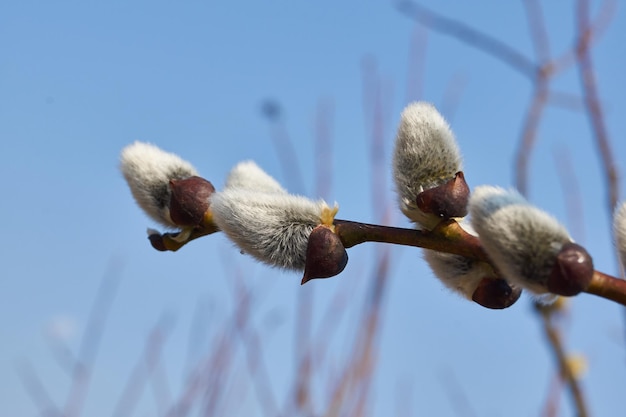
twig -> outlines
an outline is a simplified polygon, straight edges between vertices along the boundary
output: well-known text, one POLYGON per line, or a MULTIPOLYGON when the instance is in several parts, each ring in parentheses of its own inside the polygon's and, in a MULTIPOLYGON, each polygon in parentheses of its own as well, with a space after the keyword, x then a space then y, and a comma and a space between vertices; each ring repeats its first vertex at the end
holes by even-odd
POLYGON ((523 4, 525 8, 529 30, 535 52, 535 56, 540 60, 538 61, 545 63, 549 62, 551 55, 549 41, 541 7, 537 0, 523 0, 523 4))
MULTIPOLYGON (((349 248, 367 242, 377 242, 424 248, 458 255, 490 263, 488 258, 478 238, 467 233, 453 220, 443 222, 432 231, 426 231, 363 223, 352 221, 336 219, 334 223, 336 230, 342 241, 344 247, 349 248)), ((623 285, 613 281, 622 281, 615 277, 596 271, 590 287, 585 291, 626 306, 626 280, 623 285)), ((177 249, 189 242, 175 242, 170 234, 161 235, 163 240, 170 240, 178 245, 177 249)), ((193 236, 190 241, 200 236, 193 236)))
POLYGON ((590 54, 590 45, 593 32, 589 22, 589 8, 587 0, 579 0, 577 8, 578 42, 576 49, 578 66, 582 85, 584 101, 602 161, 608 193, 607 200, 607 208, 611 219, 614 210, 619 200, 619 177, 615 162, 613 158, 610 142, 604 120, 604 116, 597 89, 592 60, 590 54))
POLYGON ((372 208, 377 218, 383 215, 383 213, 378 202, 387 200, 384 196, 386 172, 383 161, 385 153, 384 146, 384 117, 383 113, 384 103, 384 87, 380 76, 377 70, 377 62, 373 59, 363 59, 362 68, 363 100, 364 118, 370 125, 366 127, 370 134, 370 159, 372 162, 371 178, 370 182, 375 192, 371 193, 372 203, 372 208))
POLYGON ((449 402, 459 417, 475 417, 477 415, 465 390, 459 381, 452 369, 447 369, 440 374, 440 379, 444 388, 444 392, 448 394, 449 402))
POLYGON ((321 198, 328 199, 332 187, 333 171, 333 166, 332 161, 333 155, 332 142, 332 133, 334 114, 334 103, 329 97, 325 99, 320 99, 317 106, 315 126, 316 172, 316 191, 315 195, 321 198))
POLYGON ((92 369, 97 355, 107 318, 119 285, 122 265, 119 261, 112 261, 100 284, 87 323, 86 332, 82 340, 77 359, 73 372, 71 386, 65 404, 63 413, 64 417, 74 417, 80 415, 88 391, 92 369))
POLYGON ((557 417, 558 415, 560 391, 561 391, 563 384, 563 379, 559 373, 557 372, 552 381, 549 388, 547 397, 543 412, 541 417, 557 417))
POLYGON ((601 297, 621 304, 626 306, 626 281, 609 275, 598 271, 595 271, 593 278, 590 285, 586 291, 587 293, 596 295, 601 297))
POLYGON ((572 369, 568 363, 567 357, 565 353, 565 348, 559 331, 552 321, 554 310, 552 306, 547 306, 536 303, 535 305, 538 312, 543 318, 544 330, 546 336, 552 349, 563 379, 567 385, 575 406, 578 417, 587 417, 589 414, 582 390, 577 378, 573 373, 572 369))
POLYGON ((227 323, 211 345, 213 349, 206 357, 193 371, 187 380, 182 393, 167 411, 165 417, 183 417, 188 415, 193 405, 203 388, 205 389, 204 415, 216 415, 216 409, 218 408, 220 399, 223 397, 223 393, 232 363, 233 349, 232 343, 231 330, 232 321, 228 321, 227 323))
POLYGON ((551 90, 548 99, 548 103, 553 106, 572 111, 579 112, 584 110, 584 106, 582 98, 576 95, 567 92, 551 90))
POLYGON ((573 235, 580 244, 584 243, 585 239, 584 219, 582 201, 583 201, 578 182, 576 172, 572 163, 569 149, 563 146, 553 148, 553 157, 563 193, 568 221, 567 222, 573 235))
POLYGON ((264 116, 271 122, 271 137, 277 152, 279 156, 279 160, 282 166, 284 176, 289 189, 293 192, 305 194, 305 187, 296 152, 292 142, 285 126, 281 107, 277 102, 271 101, 265 101, 262 108, 264 116))
POLYGON ((396 4, 397 9, 402 13, 434 31, 451 36, 461 41, 493 56, 533 81, 538 71, 538 67, 530 59, 514 48, 494 37, 477 30, 467 25, 460 21, 449 18, 439 14, 427 8, 409 0, 398 0, 396 4))
POLYGON ((127 383, 114 409, 113 416, 117 416, 124 417, 131 416, 145 386, 160 360, 161 351, 168 333, 168 317, 161 317, 158 322, 151 331, 146 341, 144 351, 128 379, 127 383))
POLYGON ((447 83, 445 91, 441 100, 441 112, 445 117, 448 123, 452 123, 456 114, 462 94, 468 83, 467 77, 461 73, 455 73, 447 83))
POLYGON ((62 415, 61 411, 51 398, 39 377, 32 367, 31 363, 26 361, 19 364, 17 370, 21 380, 28 395, 39 410, 39 414, 43 417, 61 417, 62 415))
POLYGON ((427 47, 427 35, 428 33, 422 25, 415 24, 416 26, 411 37, 408 61, 408 72, 406 92, 406 97, 405 101, 408 103, 422 98, 423 92, 424 69, 426 60, 425 58, 427 47))
POLYGON ((538 77, 535 83, 531 101, 524 121, 518 149, 516 153, 515 174, 516 179, 515 184, 520 193, 524 195, 528 195, 528 188, 527 184, 528 176, 528 163, 532 149, 534 146, 538 130, 540 120, 549 95, 548 88, 548 80, 545 75, 538 77))
MULTIPOLYGON (((295 328, 294 332, 296 337, 295 362, 296 362, 292 396, 289 397, 283 415, 294 415, 298 413, 312 414, 312 395, 311 391, 313 367, 313 358, 311 334, 313 311, 314 286, 298 291, 297 302, 297 317, 294 322, 295 328)), ((334 110, 333 102, 329 99, 319 99, 317 108, 315 123, 315 136, 314 141, 316 152, 315 165, 316 169, 315 173, 316 195, 327 200, 332 189, 333 167, 332 129, 334 110)))
POLYGON ((239 272, 237 272, 233 281, 235 303, 238 307, 235 319, 235 329, 241 340, 245 352, 248 369, 256 394, 258 400, 264 415, 269 416, 279 416, 277 401, 271 389, 271 384, 268 370, 263 359, 263 354, 262 347, 259 336, 250 325, 250 318, 252 306, 252 298, 249 291, 245 286, 239 272))
MULTIPOLYGON (((616 0, 607 0, 603 2, 600 10, 594 20, 594 21, 589 24, 588 33, 588 47, 590 48, 592 43, 598 40, 608 27, 610 21, 613 17, 617 4, 616 0)), ((551 66, 555 72, 559 72, 563 69, 571 66, 576 63, 578 53, 575 47, 574 49, 566 51, 563 55, 554 59, 551 66)))

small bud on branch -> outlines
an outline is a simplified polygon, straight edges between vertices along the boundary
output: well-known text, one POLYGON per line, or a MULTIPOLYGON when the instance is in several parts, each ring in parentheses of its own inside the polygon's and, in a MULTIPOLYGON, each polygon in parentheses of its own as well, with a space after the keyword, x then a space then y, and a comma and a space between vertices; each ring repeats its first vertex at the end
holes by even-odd
POLYGON ((529 290, 536 295, 546 295, 544 302, 555 298, 549 294, 574 295, 586 289, 593 274, 593 266, 591 258, 583 248, 573 243, 566 229, 548 214, 532 206, 518 192, 490 186, 482 186, 476 188, 470 200, 470 211, 472 218, 472 224, 477 232, 484 248, 498 270, 514 284, 529 290))
POLYGON ((337 208, 331 209, 323 200, 313 201, 301 196, 288 194, 268 175, 255 165, 237 165, 229 176, 228 186, 222 191, 214 193, 211 198, 211 210, 213 214, 213 220, 219 229, 225 232, 231 240, 244 252, 267 264, 288 269, 305 270, 307 248, 309 237, 313 229, 321 224, 326 223, 331 227, 337 208))
POLYGON ((316 227, 311 231, 308 242, 306 253, 306 261, 304 273, 301 283, 302 285, 312 279, 332 277, 341 273, 347 264, 348 260, 348 255, 338 235, 332 231, 330 226, 323 224, 316 227))
POLYGON ((174 154, 166 152, 151 144, 136 142, 124 148, 121 154, 120 168, 138 205, 154 220, 168 228, 177 228, 178 226, 172 219, 170 215, 170 204, 171 196, 170 181, 185 179, 199 175, 191 164, 174 154))
MULTIPOLYGON (((431 229, 444 218, 457 217, 457 212, 463 212, 465 207, 458 208, 467 204, 467 190, 462 196, 462 184, 455 185, 454 181, 448 188, 444 185, 455 178, 462 168, 460 152, 453 134, 447 123, 431 103, 417 102, 408 105, 402 113, 395 142, 393 157, 393 172, 401 210, 410 219, 426 229, 431 229), (443 186, 443 191, 428 191, 443 186), (455 203, 457 196, 461 196, 463 201, 455 203)), ((463 180, 462 174, 459 179, 463 180)))

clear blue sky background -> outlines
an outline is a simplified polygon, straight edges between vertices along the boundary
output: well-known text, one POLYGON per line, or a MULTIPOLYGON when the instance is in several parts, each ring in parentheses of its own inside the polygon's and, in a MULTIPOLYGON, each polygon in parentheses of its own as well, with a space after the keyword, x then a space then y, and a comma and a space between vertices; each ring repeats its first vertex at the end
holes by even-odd
MULTIPOLYGON (((135 205, 117 167, 120 149, 136 140, 150 141, 189 160, 219 188, 231 166, 242 159, 252 159, 285 184, 289 184, 271 140, 271 128, 260 112, 261 103, 268 98, 279 102, 306 184, 304 192, 313 195, 315 116, 320 99, 333 102, 332 156, 333 180, 329 200, 340 203, 340 218, 376 222, 371 205, 370 120, 364 119, 362 69, 364 57, 375 61, 389 93, 383 162, 390 167, 390 150, 400 111, 409 99, 421 98, 442 106, 449 85, 463 86, 454 112, 448 115, 465 157, 466 176, 470 184, 512 185, 512 162, 530 92, 530 82, 495 59, 450 38, 431 32, 426 35, 425 63, 418 75, 424 82, 418 98, 408 93, 411 42, 416 26, 386 1, 303 2, 129 1, 23 1, 0 4, 0 167, 3 232, 0 246, 0 416, 39 415, 18 377, 18 367, 30 362, 56 402, 63 403, 69 380, 52 356, 47 334, 53 333, 78 350, 98 286, 111 264, 119 265, 120 284, 102 337, 84 416, 109 416, 154 324, 164 313, 172 318, 172 330, 162 356, 176 397, 191 358, 201 358, 202 344, 189 354, 189 331, 198 304, 206 305, 202 325, 212 335, 233 309, 227 269, 238 269, 259 297, 255 322, 266 335, 264 349, 275 394, 284 400, 293 372, 294 315, 298 292, 314 290, 319 310, 346 282, 362 295, 377 245, 366 245, 350 250, 351 262, 341 276, 300 287, 298 274, 279 273, 241 256, 222 236, 212 236, 190 244, 177 253, 158 253, 148 245, 144 229, 155 226, 135 205)), ((418 415, 459 416, 449 398, 461 389, 477 416, 538 416, 555 370, 537 319, 526 296, 507 311, 489 311, 450 294, 434 279, 414 249, 395 249, 391 281, 385 304, 378 364, 371 403, 373 415, 386 416, 394 411, 399 387, 418 415)), ((531 200, 567 223, 567 214, 553 154, 567 150, 582 194, 582 217, 568 225, 594 256, 597 269, 615 273, 599 160, 586 117, 580 112, 550 106, 539 128, 539 141, 531 159, 531 200)), ((590 365, 583 384, 594 415, 621 416, 626 385, 624 309, 584 294, 573 301, 566 345, 585 355, 590 365)), ((611 24, 593 49, 599 85, 616 161, 625 162, 626 9, 619 3, 611 24)), ((492 34, 532 57, 533 50, 521 2, 428 1, 436 10, 492 34)), ((573 40, 574 3, 542 1, 555 55, 569 47, 573 40)), ((336 363, 355 332, 351 312, 333 343, 336 363)), ((570 69, 555 82, 560 90, 580 94, 578 72, 570 69)), ((259 415, 253 391, 248 390, 241 415, 259 415)), ((137 415, 157 415, 149 395, 141 401, 137 415)), ((393 188, 388 178, 378 197, 387 199, 395 211, 393 188)), ((394 213, 392 224, 407 227, 408 221, 394 213)), ((564 415, 570 415, 569 402, 563 401, 564 415)))

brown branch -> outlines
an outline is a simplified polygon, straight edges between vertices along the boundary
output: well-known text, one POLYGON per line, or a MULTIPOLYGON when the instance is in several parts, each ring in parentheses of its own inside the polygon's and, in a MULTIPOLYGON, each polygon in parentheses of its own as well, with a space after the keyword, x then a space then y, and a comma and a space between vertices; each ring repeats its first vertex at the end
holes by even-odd
POLYGON ((577 19, 579 40, 576 48, 578 65, 583 92, 584 101, 602 161, 608 190, 607 207, 611 217, 619 199, 619 177, 616 165, 613 157, 607 129, 604 120, 604 116, 598 93, 592 60, 590 53, 590 45, 593 33, 589 22, 589 6, 587 0, 578 0, 577 19))
POLYGON ((551 90, 549 93, 548 102, 550 105, 564 109, 577 112, 584 110, 584 105, 583 101, 581 97, 567 92, 551 90))
POLYGON ((158 322, 151 331, 146 341, 143 353, 132 372, 122 393, 114 409, 113 416, 131 416, 140 398, 141 394, 154 370, 160 361, 161 351, 168 334, 167 317, 161 317, 158 322))
POLYGON ((363 59, 362 68, 363 102, 364 118, 367 122, 371 121, 371 125, 367 126, 370 136, 370 160, 372 161, 371 180, 372 188, 377 192, 371 193, 372 205, 376 218, 380 218, 384 213, 379 202, 387 200, 384 196, 386 172, 383 168, 385 151, 384 146, 384 117, 383 113, 385 89, 379 73, 377 69, 377 62, 373 59, 363 59))
POLYGON ((426 231, 369 224, 337 219, 335 222, 336 232, 340 237, 344 246, 348 248, 366 242, 380 242, 425 248, 465 256, 472 259, 487 260, 487 257, 478 239, 464 231, 455 220, 443 222, 434 231, 426 231))
POLYGON ((232 365, 232 354, 233 348, 229 334, 225 332, 215 339, 214 350, 207 357, 204 362, 195 369, 188 379, 182 392, 179 397, 167 411, 165 417, 183 417, 188 415, 195 401, 199 395, 203 387, 207 390, 204 410, 207 415, 216 415, 214 411, 218 406, 219 399, 223 396, 223 391, 226 384, 225 383, 232 365))
POLYGON ((440 378, 444 391, 448 395, 449 403, 455 411, 458 416, 470 417, 474 417, 478 415, 475 411, 469 398, 463 386, 452 369, 448 368, 440 373, 440 378))
POLYGON ((529 26, 529 30, 536 56, 540 62, 548 63, 551 56, 549 43, 549 39, 541 7, 537 0, 524 0, 523 3, 526 12, 527 18, 526 20, 529 26))
POLYGON ((87 321, 86 332, 83 338, 72 374, 72 379, 69 393, 64 406, 63 413, 64 417, 75 417, 81 414, 83 405, 87 395, 94 363, 100 346, 100 342, 109 313, 120 282, 121 266, 120 261, 114 261, 109 266, 100 284, 87 321))
POLYGON ((408 61, 408 72, 406 87, 406 97, 405 101, 408 103, 422 98, 423 93, 425 58, 427 48, 427 30, 422 26, 417 24, 411 37, 408 61))
POLYGON ((537 311, 543 318, 544 331, 559 367, 562 378, 567 385, 575 405, 578 417, 588 417, 589 413, 584 396, 576 375, 574 374, 570 365, 569 365, 561 335, 558 329, 554 324, 552 320, 554 315, 554 307, 543 305, 536 303, 535 306, 537 311))
POLYGON ((250 319, 253 305, 251 293, 246 287, 239 270, 232 281, 234 301, 237 308, 234 322, 236 331, 241 339, 246 358, 246 362, 250 376, 252 380, 256 395, 264 415, 269 416, 279 416, 278 407, 277 402, 271 388, 270 374, 264 361, 264 357, 259 335, 252 326, 250 319))
POLYGON ((523 125, 520 144, 516 153, 515 174, 516 179, 515 184, 520 193, 524 195, 528 195, 528 188, 527 184, 528 178, 528 162, 535 143, 539 124, 549 95, 548 88, 548 79, 542 74, 536 81, 532 99, 527 112, 523 125))
POLYGON ((595 272, 592 281, 586 292, 618 303, 626 306, 626 281, 595 270, 595 272))
POLYGON ((448 35, 491 55, 508 65, 528 78, 532 80, 535 78, 538 71, 538 66, 520 52, 495 37, 484 33, 467 25, 460 21, 449 18, 439 14, 427 8, 409 0, 400 0, 396 2, 396 8, 402 13, 430 29, 440 33, 448 35))
MULTIPOLYGON (((432 231, 418 230, 363 223, 352 221, 336 219, 334 223, 336 232, 339 236, 344 246, 348 248, 367 242, 377 242, 424 248, 463 256, 469 258, 491 263, 484 250, 478 238, 465 232, 454 220, 443 221, 432 231)), ((626 306, 626 280, 622 285, 613 281, 622 281, 617 278, 596 271, 590 287, 585 291, 626 306)), ((167 233, 159 236, 164 241, 171 241, 177 244, 175 251, 190 241, 201 236, 193 236, 188 242, 177 242, 172 239, 172 235, 167 233)))
MULTIPOLYGON (((288 399, 290 403, 286 404, 283 415, 294 415, 299 413, 310 414, 312 406, 312 396, 311 391, 313 367, 313 353, 311 347, 311 329, 312 325, 314 286, 298 291, 297 300, 297 318, 294 322, 296 340, 295 359, 296 363, 292 397, 288 399)), ((315 136, 314 140, 316 152, 315 162, 316 172, 316 195, 328 200, 332 187, 332 160, 333 156, 332 139, 332 130, 334 111, 333 101, 329 99, 319 99, 317 108, 315 122, 315 136)))
POLYGON ((374 342, 380 329, 380 312, 384 298, 389 275, 390 261, 390 254, 389 247, 379 252, 373 276, 368 291, 369 295, 366 299, 366 303, 363 312, 363 323, 353 345, 349 364, 344 370, 332 393, 331 401, 324 415, 330 417, 342 415, 362 415, 371 381, 370 377, 374 367, 374 342), (356 409, 351 411, 344 410, 351 405, 356 409), (351 398, 355 403, 349 404, 346 398, 351 398), (348 394, 354 394, 349 397, 348 394))
POLYGON ((456 114, 462 94, 468 83, 467 76, 461 73, 455 73, 447 83, 445 91, 441 100, 441 112, 445 117, 448 123, 452 123, 456 114))
POLYGON ((30 396, 32 401, 39 410, 39 414, 43 416, 61 416, 62 412, 53 401, 38 375, 37 374, 30 363, 31 362, 24 362, 19 364, 17 371, 27 394, 30 396))
POLYGON ((560 394, 563 384, 563 379, 557 371, 553 379, 548 390, 548 393, 544 407, 542 417, 557 417, 558 415, 560 394))
POLYGON ((305 193, 305 186, 302 174, 293 142, 290 137, 286 128, 283 117, 282 110, 279 103, 271 100, 267 100, 262 105, 262 113, 268 120, 271 124, 271 137, 279 157, 278 159, 282 166, 284 176, 289 189, 293 192, 300 193, 305 193))
POLYGON ((577 242, 584 243, 585 239, 584 217, 583 210, 583 197, 581 194, 575 168, 571 160, 571 156, 568 148, 564 146, 553 147, 553 157, 560 182, 560 187, 563 192, 564 199, 569 228, 572 232, 573 236, 577 242))
MULTIPOLYGON (((598 40, 608 27, 613 16, 618 3, 614 0, 606 0, 602 5, 600 10, 594 20, 589 25, 587 36, 588 36, 588 48, 596 41, 598 40)), ((576 46, 570 50, 566 51, 563 55, 553 60, 551 65, 554 72, 559 72, 566 68, 575 64, 578 58, 577 57, 578 54, 576 46)), ((578 40, 574 43, 577 44, 578 40)))
POLYGON ((327 199, 332 188, 333 168, 332 160, 333 154, 332 144, 333 144, 332 132, 334 115, 334 101, 330 98, 320 99, 317 106, 315 124, 315 145, 316 153, 315 157, 316 167, 316 196, 327 199))

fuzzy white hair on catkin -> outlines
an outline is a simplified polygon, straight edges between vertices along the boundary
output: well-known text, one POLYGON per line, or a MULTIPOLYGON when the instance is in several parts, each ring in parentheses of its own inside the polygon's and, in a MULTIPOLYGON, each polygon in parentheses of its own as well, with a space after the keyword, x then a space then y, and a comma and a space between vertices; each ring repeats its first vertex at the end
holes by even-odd
POLYGON ((622 265, 623 271, 626 271, 626 202, 623 202, 617 209, 614 214, 613 225, 615 239, 615 243, 617 248, 620 259, 622 265))
POLYGON ((426 190, 442 184, 454 177, 456 173, 462 170, 462 161, 459 149, 452 131, 443 117, 432 104, 425 102, 416 102, 408 105, 402 113, 399 127, 396 136, 393 155, 393 174, 402 212, 411 220, 423 225, 431 223, 428 219, 430 215, 423 213, 416 206, 416 196, 426 190))
POLYGON ((304 270, 308 240, 313 228, 320 224, 322 213, 329 207, 323 200, 313 201, 304 197, 288 194, 257 192, 247 189, 227 188, 222 191, 214 193, 211 197, 211 208, 215 224, 244 252, 264 263, 278 267, 295 270, 304 270))
POLYGON ((148 216, 157 222, 169 228, 177 228, 170 218, 169 211, 170 194, 169 181, 173 179, 185 179, 199 174, 192 165, 175 154, 164 151, 156 146, 148 143, 136 142, 122 149, 120 160, 120 168, 135 200, 148 216))
POLYGON ((423 253, 424 258, 437 278, 449 289, 470 300, 482 279, 490 277, 497 278, 493 268, 487 263, 470 259, 463 256, 430 250, 424 250, 423 253))
MULTIPOLYGON (((482 279, 487 277, 498 278, 492 267, 487 263, 470 259, 463 256, 431 250, 424 250, 423 253, 424 258, 437 278, 449 289, 459 294, 465 298, 471 301, 475 291, 482 279)), ((476 234, 470 224, 463 222, 459 224, 467 232, 475 236, 476 234)))
POLYGON ((286 193, 286 190, 272 177, 257 165, 254 161, 249 160, 240 162, 231 170, 226 179, 225 188, 238 188, 271 193, 286 193))
MULTIPOLYGON (((480 186, 475 189, 470 198, 469 209, 472 225, 478 234, 484 249, 499 271, 512 283, 528 290, 535 295, 547 294, 547 280, 556 261, 556 256, 564 244, 572 241, 566 229, 552 216, 528 203, 517 191, 488 186, 480 186)), ((551 301, 544 297, 544 301, 551 301)))

